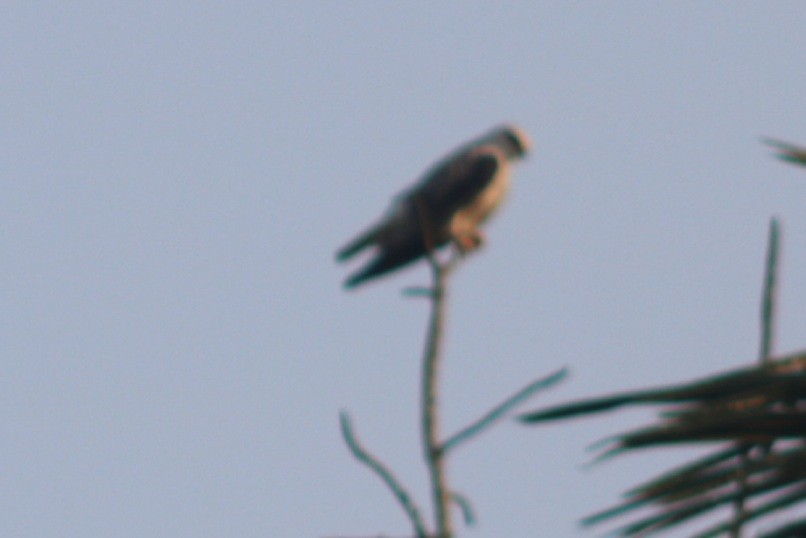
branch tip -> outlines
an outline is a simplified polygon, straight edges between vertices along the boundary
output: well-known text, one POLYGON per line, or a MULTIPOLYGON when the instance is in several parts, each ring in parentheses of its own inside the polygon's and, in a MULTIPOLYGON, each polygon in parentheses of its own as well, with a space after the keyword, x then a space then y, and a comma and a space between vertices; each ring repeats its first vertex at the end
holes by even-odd
POLYGON ((341 430, 346 443, 351 452, 356 459, 370 468, 387 486, 396 498, 411 522, 417 538, 429 538, 426 528, 418 509, 407 490, 403 486, 391 470, 387 466, 361 446, 354 434, 349 414, 342 410, 340 414, 341 430))
POLYGON ((481 417, 452 436, 443 443, 442 448, 446 452, 471 439, 504 417, 506 413, 524 401, 535 393, 551 386, 563 379, 567 374, 567 368, 564 367, 558 371, 530 383, 491 409, 481 417))

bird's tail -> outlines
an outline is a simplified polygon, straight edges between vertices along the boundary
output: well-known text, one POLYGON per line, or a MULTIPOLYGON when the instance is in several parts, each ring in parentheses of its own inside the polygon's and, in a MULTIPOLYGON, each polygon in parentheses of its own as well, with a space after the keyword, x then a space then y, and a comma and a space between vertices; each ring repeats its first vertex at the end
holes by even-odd
POLYGON ((373 259, 364 267, 349 277, 345 283, 345 287, 349 289, 355 288, 367 281, 386 274, 408 265, 420 259, 425 253, 425 245, 420 237, 416 237, 406 243, 397 245, 393 249, 380 251, 377 256, 373 259))
POLYGON ((363 233, 348 243, 336 253, 336 259, 339 261, 344 261, 350 258, 368 246, 375 242, 378 231, 376 227, 373 227, 363 233))
POLYGON ((398 265, 395 260, 383 254, 381 254, 374 260, 365 267, 350 276, 344 283, 345 288, 352 289, 362 284, 367 281, 396 269, 398 265))

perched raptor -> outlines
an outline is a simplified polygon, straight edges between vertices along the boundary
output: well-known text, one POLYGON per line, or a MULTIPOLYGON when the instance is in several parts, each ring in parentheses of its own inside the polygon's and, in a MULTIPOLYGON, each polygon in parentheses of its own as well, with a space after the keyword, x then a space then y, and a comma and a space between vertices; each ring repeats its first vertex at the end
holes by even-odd
POLYGON ((530 148, 529 139, 523 131, 511 125, 503 125, 461 146, 431 167, 414 186, 397 195, 385 216, 338 251, 337 256, 338 261, 346 260, 368 247, 373 246, 376 254, 366 265, 347 279, 344 286, 352 288, 366 281, 399 269, 424 257, 428 251, 453 242, 461 253, 467 253, 481 246, 483 238, 479 227, 501 203, 509 186, 510 163, 523 157, 530 148))

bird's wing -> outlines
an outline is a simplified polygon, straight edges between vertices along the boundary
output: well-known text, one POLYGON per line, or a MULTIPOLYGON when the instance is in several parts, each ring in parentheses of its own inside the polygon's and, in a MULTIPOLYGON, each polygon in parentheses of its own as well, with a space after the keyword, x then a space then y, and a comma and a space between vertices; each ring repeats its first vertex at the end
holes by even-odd
POLYGON ((423 183, 408 196, 416 203, 419 199, 431 213, 431 217, 438 220, 447 220, 458 210, 471 203, 490 185, 500 168, 502 156, 492 148, 479 148, 464 155, 450 160, 437 167, 431 174, 427 176, 423 183))

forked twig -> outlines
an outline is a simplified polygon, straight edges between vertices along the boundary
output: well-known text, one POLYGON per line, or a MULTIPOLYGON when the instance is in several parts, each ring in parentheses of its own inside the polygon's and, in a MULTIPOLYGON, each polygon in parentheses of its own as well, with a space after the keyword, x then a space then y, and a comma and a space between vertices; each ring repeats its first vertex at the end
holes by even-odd
POLYGON ((444 442, 440 439, 439 378, 442 362, 443 331, 446 314, 446 300, 449 276, 462 258, 461 253, 454 252, 444 261, 440 260, 436 252, 440 245, 432 219, 423 200, 418 198, 415 202, 423 240, 425 255, 431 269, 433 282, 430 288, 419 287, 403 290, 406 296, 428 297, 431 303, 431 310, 422 359, 421 419, 423 455, 428 469, 435 522, 435 534, 429 534, 418 509, 408 493, 395 476, 378 458, 372 455, 358 443, 353 433, 349 417, 345 412, 341 414, 342 433, 353 455, 377 474, 391 490, 406 513, 414 528, 417 538, 453 538, 452 509, 455 504, 460 510, 466 524, 471 525, 475 519, 472 506, 466 497, 450 490, 447 482, 445 466, 447 451, 474 436, 497 421, 516 405, 538 390, 550 386, 566 375, 565 369, 531 383, 495 407, 482 417, 444 442))
POLYGON ((408 517, 414 529, 417 538, 428 538, 428 534, 418 508, 412 500, 410 495, 391 470, 378 459, 361 446, 354 434, 349 415, 343 411, 340 416, 341 431, 347 445, 355 458, 366 465, 381 478, 395 496, 408 517))

